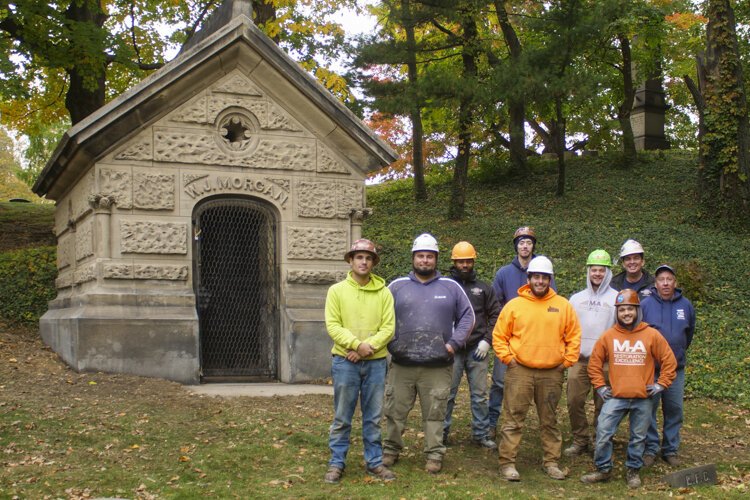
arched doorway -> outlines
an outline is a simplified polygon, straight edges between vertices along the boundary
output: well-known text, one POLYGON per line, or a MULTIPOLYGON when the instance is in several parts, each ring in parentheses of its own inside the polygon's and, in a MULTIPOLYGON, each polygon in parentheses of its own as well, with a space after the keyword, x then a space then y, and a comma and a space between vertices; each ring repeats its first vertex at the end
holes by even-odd
POLYGON ((278 310, 279 283, 276 250, 276 213, 264 202, 249 198, 210 198, 196 205, 193 215, 193 275, 200 334, 201 379, 205 382, 235 380, 268 380, 277 378, 279 317, 278 310))

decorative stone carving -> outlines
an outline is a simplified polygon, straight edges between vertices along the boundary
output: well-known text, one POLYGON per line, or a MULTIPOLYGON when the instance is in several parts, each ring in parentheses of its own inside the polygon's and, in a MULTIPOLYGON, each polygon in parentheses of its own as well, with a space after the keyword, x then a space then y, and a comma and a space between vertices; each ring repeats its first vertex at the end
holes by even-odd
POLYGON ((89 204, 89 196, 94 192, 94 169, 91 169, 73 189, 70 195, 70 207, 71 219, 74 223, 78 221, 84 216, 90 212, 91 208, 89 204))
POLYGON ((218 131, 220 138, 219 145, 231 153, 242 152, 247 154, 251 153, 257 147, 258 139, 256 127, 252 119, 240 112, 231 112, 219 118, 218 125, 218 131))
POLYGON ((103 266, 103 277, 111 279, 133 279, 133 267, 131 264, 115 263, 108 263, 103 266))
POLYGON ((205 96, 200 96, 179 108, 169 116, 169 120, 174 122, 195 123, 202 124, 209 123, 207 116, 207 100, 205 96))
POLYGON ((323 173, 334 173, 351 174, 350 170, 345 165, 338 161, 331 151, 326 146, 319 142, 318 143, 318 154, 317 171, 323 173))
POLYGON ((57 289, 61 289, 71 287, 73 284, 73 275, 72 271, 67 273, 61 274, 55 279, 55 285, 57 289))
POLYGON ((372 209, 368 207, 361 208, 354 208, 350 210, 350 215, 352 222, 362 224, 366 218, 372 214, 372 209))
POLYGON ((79 284, 95 280, 96 278, 96 265, 97 264, 93 263, 86 266, 83 266, 76 269, 73 275, 73 280, 74 284, 79 284))
POLYGON ((58 241, 57 259, 57 268, 60 270, 64 269, 73 263, 74 247, 75 240, 73 235, 67 235, 58 241))
POLYGON ((288 245, 288 251, 287 256, 291 259, 301 259, 310 260, 315 259, 340 261, 347 246, 347 231, 340 229, 308 227, 289 227, 287 236, 288 245))
POLYGON ((235 108, 252 113, 259 122, 260 127, 265 127, 267 123, 267 104, 265 101, 243 96, 218 94, 220 95, 211 95, 208 100, 207 113, 207 123, 214 123, 219 115, 224 111, 230 108, 235 108))
POLYGON ((93 228, 93 222, 90 217, 88 220, 78 226, 75 236, 75 253, 76 261, 79 261, 94 254, 94 249, 93 245, 94 241, 93 228))
POLYGON ((268 103, 268 120, 266 126, 264 128, 271 130, 280 130, 298 132, 303 131, 301 125, 280 107, 274 103, 268 103))
POLYGON ((201 179, 205 178, 209 176, 209 174, 194 174, 186 173, 184 174, 183 175, 183 187, 187 186, 192 183, 200 179, 201 179))
POLYGON ((111 212, 111 209, 115 202, 115 196, 101 193, 96 193, 89 196, 88 200, 91 207, 95 212, 111 212))
POLYGON ((134 278, 138 279, 184 281, 188 279, 188 266, 170 265, 144 265, 136 264, 134 267, 134 278))
POLYGON ((114 198, 114 203, 121 209, 132 209, 132 179, 130 169, 126 170, 110 168, 101 168, 99 174, 99 188, 102 193, 110 193, 114 198))
POLYGON ((255 96, 263 96, 262 91, 251 81, 239 73, 235 72, 228 78, 213 87, 212 91, 233 94, 241 94, 255 96))
POLYGON ((145 134, 138 137, 129 143, 115 154, 114 158, 117 160, 149 161, 153 159, 153 152, 152 142, 150 134, 145 134))
POLYGON ((336 271, 325 271, 303 270, 289 270, 287 276, 287 283, 304 284, 329 285, 343 280, 346 276, 346 272, 336 271))
POLYGON ((220 149, 213 137, 207 134, 193 133, 180 130, 158 130, 156 134, 156 142, 155 157, 156 161, 192 164, 237 166, 250 168, 284 170, 315 171, 315 152, 312 140, 298 139, 294 141, 265 138, 260 140, 253 155, 226 153, 220 149))
POLYGON ((157 254, 187 254, 187 237, 188 231, 187 224, 183 223, 139 221, 121 221, 120 232, 122 253, 157 254))
POLYGON ((298 181, 296 185, 297 197, 297 216, 311 218, 339 218, 344 219, 349 218, 352 208, 361 207, 363 200, 363 187, 357 184, 333 182, 298 181))
POLYGON ((289 179, 271 178, 265 178, 269 181, 272 182, 282 188, 285 192, 289 193, 290 191, 290 184, 291 184, 289 179))
POLYGON ((289 181, 283 182, 279 179, 259 178, 237 175, 217 175, 191 176, 190 183, 183 177, 184 193, 192 199, 197 199, 207 195, 224 192, 245 193, 263 197, 278 203, 282 209, 286 208, 286 204, 289 198, 289 181))
POLYGON ((172 210, 175 206, 175 176, 172 174, 158 174, 146 172, 140 172, 136 171, 134 175, 134 207, 139 209, 160 210, 172 210))

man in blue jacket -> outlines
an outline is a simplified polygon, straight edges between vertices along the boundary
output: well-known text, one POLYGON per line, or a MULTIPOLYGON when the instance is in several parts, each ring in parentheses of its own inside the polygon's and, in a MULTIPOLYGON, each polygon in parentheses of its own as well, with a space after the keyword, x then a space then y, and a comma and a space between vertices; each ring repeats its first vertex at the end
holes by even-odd
POLYGON ((464 346, 474 326, 475 319, 471 303, 460 285, 454 280, 441 276, 437 270, 438 246, 436 239, 431 234, 422 234, 415 239, 412 248, 413 271, 407 276, 395 280, 388 286, 394 298, 396 322, 394 339, 387 345, 392 359, 386 382, 384 410, 386 433, 383 445, 383 464, 388 468, 397 461, 403 448, 402 438, 408 415, 413 407, 417 396, 419 396, 422 415, 427 471, 433 474, 440 472, 446 449, 443 442, 443 426, 451 384, 454 354, 464 346))
POLYGON ((677 288, 676 272, 669 265, 663 264, 655 270, 655 283, 649 296, 642 300, 643 320, 659 331, 669 343, 677 361, 677 375, 670 387, 656 397, 644 455, 644 467, 654 465, 659 448, 659 436, 657 428, 656 415, 660 400, 662 405, 663 425, 661 452, 662 459, 670 465, 676 467, 681 463, 677 455, 680 442, 680 431, 683 420, 683 404, 685 375, 686 353, 693 339, 696 320, 694 307, 689 300, 682 295, 681 290, 677 288))
MULTIPOLYGON (((535 255, 537 241, 534 228, 527 226, 517 228, 513 236, 513 243, 516 255, 511 263, 500 268, 496 274, 492 286, 501 308, 508 302, 518 296, 518 289, 528 283, 527 269, 530 262, 535 255)), ((495 356, 493 367, 492 382, 489 398, 489 431, 488 436, 493 440, 496 436, 496 429, 502 406, 504 391, 504 378, 508 367, 495 356)), ((553 275, 550 286, 553 290, 557 290, 553 275)))

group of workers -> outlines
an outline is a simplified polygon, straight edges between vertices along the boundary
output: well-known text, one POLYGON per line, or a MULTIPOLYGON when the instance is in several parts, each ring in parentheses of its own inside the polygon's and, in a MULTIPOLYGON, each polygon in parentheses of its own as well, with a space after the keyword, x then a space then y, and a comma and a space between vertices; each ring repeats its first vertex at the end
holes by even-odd
POLYGON ((346 279, 329 287, 325 309, 326 328, 333 341, 332 376, 334 391, 334 417, 329 436, 330 459, 324 481, 338 484, 344 472, 355 408, 359 400, 362 416, 362 437, 367 474, 388 482, 397 478, 392 470, 404 449, 403 436, 408 416, 419 396, 427 473, 437 474, 442 470, 459 386, 465 372, 470 393, 472 442, 483 449, 498 450, 501 479, 520 482, 516 461, 527 413, 533 402, 538 416, 545 474, 554 479, 565 480, 569 471, 559 465, 562 454, 572 458, 593 451, 595 471, 580 477, 585 484, 610 480, 613 466, 613 437, 624 416, 629 414, 630 427, 625 480, 631 489, 641 486, 640 469, 654 464, 658 454, 669 466, 680 466, 678 452, 683 415, 684 366, 695 328, 695 311, 677 287, 675 268, 665 264, 658 266, 653 276, 644 269, 644 248, 635 240, 626 240, 619 253, 624 271, 613 277, 611 256, 603 249, 593 250, 586 261, 586 288, 567 299, 557 294, 551 259, 535 253, 537 241, 534 229, 524 225, 513 234, 514 260, 497 271, 492 286, 476 278, 476 250, 469 242, 461 241, 452 248, 450 277, 438 272, 439 242, 430 234, 419 235, 412 244, 412 272, 388 284, 372 270, 379 261, 376 245, 367 239, 356 240, 344 257, 351 267, 346 279), (567 370, 567 402, 573 442, 564 451, 557 413, 567 370), (595 438, 592 446, 585 406, 589 393, 593 393, 595 438), (657 410, 661 404, 663 416, 661 439, 657 428, 657 410), (488 385, 489 361, 493 360, 491 383, 488 385), (385 431, 381 438, 381 419, 385 421, 385 431))

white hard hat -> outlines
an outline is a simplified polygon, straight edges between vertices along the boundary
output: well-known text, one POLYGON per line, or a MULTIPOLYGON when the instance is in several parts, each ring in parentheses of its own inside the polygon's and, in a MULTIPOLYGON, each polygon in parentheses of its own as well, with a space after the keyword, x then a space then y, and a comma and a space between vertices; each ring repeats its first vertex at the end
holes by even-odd
POLYGON ((639 254, 645 254, 644 250, 641 244, 635 240, 631 239, 627 239, 621 247, 619 257, 622 258, 628 255, 639 254))
POLYGON ((438 247, 438 242, 431 234, 427 233, 423 233, 416 238, 413 243, 412 249, 412 253, 418 251, 431 251, 437 253, 439 252, 438 247))
POLYGON ((549 258, 542 256, 537 256, 532 259, 527 269, 527 274, 535 273, 539 273, 551 275, 554 275, 553 265, 549 258))

